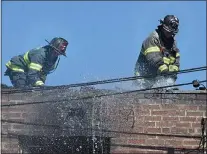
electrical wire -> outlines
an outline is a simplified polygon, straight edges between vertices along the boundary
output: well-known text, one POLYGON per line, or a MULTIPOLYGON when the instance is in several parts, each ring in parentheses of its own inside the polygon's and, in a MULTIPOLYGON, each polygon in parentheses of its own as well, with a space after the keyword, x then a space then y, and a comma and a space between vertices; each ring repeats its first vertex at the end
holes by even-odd
MULTIPOLYGON (((145 133, 129 132, 123 131, 119 131, 103 129, 87 128, 81 128, 81 130, 87 130, 99 132, 112 133, 126 134, 133 135, 140 135, 157 136, 171 137, 186 138, 195 138, 199 139, 202 137, 200 136, 193 135, 195 136, 189 135, 184 135, 168 134, 159 134, 145 133)), ((1 122, 8 123, 22 124, 25 125, 38 126, 51 128, 58 129, 72 129, 76 130, 78 128, 74 128, 69 126, 63 126, 51 124, 41 124, 28 122, 16 121, 10 120, 6 120, 2 119, 1 122)))
MULTIPOLYGON (((41 101, 37 102, 29 102, 21 103, 9 104, 1 105, 1 107, 16 106, 28 105, 35 104, 53 103, 55 103, 67 101, 82 100, 89 99, 93 99, 102 97, 118 95, 131 93, 143 91, 159 89, 165 88, 176 87, 180 86, 189 85, 193 83, 191 82, 187 83, 185 83, 172 85, 164 86, 160 87, 150 88, 135 90, 121 92, 117 92, 104 94, 89 96, 83 97, 73 98, 58 100, 41 101)), ((206 82, 207 80, 202 80, 204 81, 200 81, 200 83, 206 82)))
POLYGON ((140 76, 136 76, 128 77, 118 78, 103 80, 91 82, 80 83, 67 85, 53 86, 36 87, 20 89, 10 89, 4 90, 1 92, 6 93, 22 92, 33 91, 47 90, 56 89, 60 89, 76 87, 87 86, 101 84, 113 83, 118 82, 134 80, 146 78, 152 78, 160 76, 168 76, 176 74, 188 73, 193 72, 202 71, 207 69, 207 66, 205 66, 201 67, 193 68, 181 70, 175 73, 170 72, 162 74, 159 74, 155 76, 154 75, 140 76))
MULTIPOLYGON (((46 101, 30 102, 25 102, 21 103, 9 104, 1 105, 1 107, 17 106, 28 105, 37 104, 54 103, 62 102, 67 101, 81 100, 92 99, 103 97, 110 96, 125 94, 133 93, 143 91, 159 89, 166 88, 182 86, 186 85, 190 85, 193 83, 192 82, 186 83, 171 85, 159 87, 150 88, 135 90, 121 92, 117 92, 104 94, 89 96, 74 98, 65 99, 59 100, 52 100, 46 101)), ((203 81, 198 81, 201 83, 207 82, 207 80, 201 80, 203 81)))
MULTIPOLYGON (((120 147, 136 148, 141 149, 147 149, 156 150, 169 151, 173 150, 174 151, 180 152, 184 152, 184 154, 188 154, 192 152, 196 153, 194 152, 198 151, 196 152, 200 152, 202 151, 198 148, 194 149, 184 148, 179 148, 159 146, 149 146, 139 145, 135 145, 119 144, 110 144, 110 146, 115 147, 119 146, 120 147), (186 151, 188 152, 185 152, 186 151)), ((6 133, 1 133, 2 137, 3 138, 7 138, 18 139, 20 135, 21 136, 27 136, 29 135, 22 135, 21 133, 21 135, 10 133, 4 134, 6 133)), ((48 137, 45 136, 40 136, 46 138, 48 137)), ((202 153, 198 153, 196 154, 200 154, 202 153)), ((32 136, 32 135, 30 136, 31 138, 32 136)))
MULTIPOLYGON (((120 147, 136 148, 143 149, 159 150, 165 151, 169 151, 171 149, 175 150, 173 151, 178 151, 182 152, 183 150, 183 152, 188 151, 184 154, 192 153, 190 152, 200 151, 199 149, 195 149, 183 148, 178 148, 168 147, 164 146, 166 147, 160 146, 151 146, 135 145, 119 144, 110 144, 110 146, 115 147, 119 146, 120 147)), ((10 133, 6 134, 5 133, 1 133, 3 139, 4 138, 12 138, 16 139, 19 138, 19 135, 10 133)), ((20 135, 23 136, 28 136, 26 135, 20 135)), ((46 137, 44 136, 43 136, 44 138, 46 137)))

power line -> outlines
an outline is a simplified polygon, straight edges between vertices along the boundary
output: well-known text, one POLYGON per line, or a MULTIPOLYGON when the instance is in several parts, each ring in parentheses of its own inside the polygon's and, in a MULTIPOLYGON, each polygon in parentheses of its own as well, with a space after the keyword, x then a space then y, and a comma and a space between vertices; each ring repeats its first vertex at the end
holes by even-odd
MULTIPOLYGON (((168 134, 160 134, 162 133, 158 134, 146 133, 128 132, 124 131, 119 131, 103 129, 87 128, 81 128, 81 130, 86 130, 99 132, 112 133, 126 134, 133 135, 140 135, 157 136, 171 137, 186 138, 195 138, 199 139, 202 137, 197 135, 193 135, 195 136, 189 135, 184 135, 168 134)), ((57 129, 71 129, 75 130, 78 128, 74 128, 69 126, 64 126, 48 124, 41 124, 26 122, 19 121, 7 120, 2 119, 1 121, 5 123, 11 123, 27 125, 37 126, 46 127, 57 129)))
POLYGON ((193 72, 202 71, 207 69, 207 66, 205 66, 201 67, 193 68, 181 70, 175 73, 174 72, 170 72, 162 74, 159 74, 155 76, 154 75, 140 76, 136 76, 128 77, 118 78, 103 80, 91 82, 80 83, 67 85, 56 86, 52 86, 36 87, 31 88, 17 89, 12 89, 4 90, 3 93, 7 92, 8 93, 21 92, 32 91, 30 90, 34 91, 45 90, 50 90, 55 88, 56 89, 60 89, 76 87, 87 86, 92 85, 103 84, 119 82, 126 81, 141 79, 146 78, 152 78, 160 76, 168 76, 176 74, 188 73, 193 72))
MULTIPOLYGON (((125 94, 137 92, 151 90, 153 90, 165 88, 176 87, 180 86, 189 85, 193 83, 191 82, 187 83, 179 84, 164 86, 160 87, 150 88, 135 90, 121 92, 117 92, 104 94, 89 96, 83 97, 73 98, 58 100, 41 101, 37 102, 27 102, 21 103, 9 104, 1 105, 1 107, 18 106, 26 105, 37 104, 52 103, 56 103, 66 101, 82 100, 85 99, 92 99, 108 96, 125 94)), ((207 80, 202 80, 204 81, 198 81, 201 83, 206 82, 207 80)))
MULTIPOLYGON (((119 144, 113 144, 109 145, 112 146, 117 147, 115 146, 124 147, 133 148, 144 149, 159 150, 168 151, 170 150, 183 152, 187 151, 187 153, 186 154, 191 152, 200 151, 202 151, 198 148, 194 149, 188 148, 179 148, 159 146, 149 146, 139 145, 135 145, 119 144)), ((12 138, 16 139, 20 136, 29 136, 27 135, 22 135, 21 133, 21 135, 9 133, 10 134, 1 133, 3 139, 4 138, 12 138)), ((46 138, 48 137, 44 136, 42 137, 46 138)))

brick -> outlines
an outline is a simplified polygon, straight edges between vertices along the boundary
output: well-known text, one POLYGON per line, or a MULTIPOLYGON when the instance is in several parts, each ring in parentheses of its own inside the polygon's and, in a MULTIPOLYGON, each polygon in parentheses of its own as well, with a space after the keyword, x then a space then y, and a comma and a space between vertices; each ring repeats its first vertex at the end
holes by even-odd
POLYGON ((170 128, 162 128, 162 133, 170 133, 170 131, 171 133, 170 128))
POLYGON ((7 101, 8 101, 9 94, 3 94, 2 92, 1 99, 7 101))
POLYGON ((202 123, 201 122, 202 117, 196 117, 196 122, 202 123))
MULTIPOLYGON (((158 139, 163 139, 164 140, 169 139, 169 136, 158 136, 157 135, 158 139)), ((166 135, 168 135, 167 133, 166 135)))
POLYGON ((147 139, 146 142, 148 145, 160 145, 164 144, 164 140, 162 139, 147 139))
POLYGON ((187 111, 187 116, 203 116, 203 112, 193 112, 187 111))
POLYGON ((188 132, 193 135, 195 133, 195 129, 189 129, 188 132))
POLYGON ((196 129, 196 133, 198 133, 200 135, 202 131, 201 128, 196 128, 195 131, 196 129))
POLYGON ((1 154, 17 154, 19 150, 13 151, 6 149, 2 149, 1 152, 1 154))
POLYGON ((182 145, 182 141, 174 139, 167 139, 169 140, 165 140, 165 146, 177 146, 182 145))
POLYGON ((23 94, 21 93, 12 93, 11 95, 10 93, 8 99, 11 101, 16 100, 14 101, 19 100, 21 100, 19 101, 24 100, 22 98, 23 94))
POLYGON ((153 110, 160 109, 160 105, 158 104, 150 104, 146 105, 141 105, 141 108, 145 110, 153 110))
POLYGON ((11 121, 24 122, 25 120, 26 119, 22 119, 20 116, 20 118, 16 118, 8 119, 11 121))
POLYGON ((21 117, 21 113, 17 113, 11 112, 13 113, 9 113, 9 118, 20 118, 21 117))
POLYGON ((190 123, 184 122, 182 123, 176 123, 176 127, 184 127, 188 128, 192 125, 190 123))
POLYGON ((9 124, 5 124, 3 123, 1 127, 2 128, 2 132, 7 131, 11 129, 11 125, 9 124))
POLYGON ((147 121, 160 121, 161 120, 161 116, 144 116, 144 120, 147 121))
POLYGON ((190 110, 194 111, 198 110, 198 105, 181 105, 180 104, 179 109, 184 110, 190 110))
POLYGON ((152 145, 157 145, 158 143, 158 139, 148 139, 147 138, 146 143, 152 145))
POLYGON ((11 149, 4 150, 0 151, 3 153, 1 154, 7 154, 5 153, 10 154, 15 154, 19 153, 19 148, 13 148, 11 149))
POLYGON ((14 148, 18 149, 19 147, 19 145, 17 144, 12 143, 8 144, 5 144, 4 147, 6 149, 10 149, 10 148, 14 149, 14 148))
POLYGON ((196 139, 192 140, 184 140, 183 143, 185 145, 197 145, 198 147, 199 141, 200 140, 194 140, 196 139))
POLYGON ((179 120, 182 121, 187 121, 192 122, 196 121, 196 117, 179 117, 179 120))
POLYGON ((191 127, 194 128, 201 128, 201 123, 191 123, 191 127))
POLYGON ((26 127, 23 125, 14 124, 13 126, 12 124, 12 128, 15 129, 22 129, 22 130, 26 127))
POLYGON ((150 117, 151 113, 150 110, 136 110, 136 114, 137 112, 139 116, 143 116, 147 115, 148 116, 149 115, 150 117))
POLYGON ((181 110, 161 110, 159 111, 152 111, 151 114, 154 115, 162 115, 165 116, 163 115, 172 116, 185 116, 185 112, 181 110))
POLYGON ((163 117, 163 121, 178 121, 179 118, 177 117, 163 117))
POLYGON ((1 113, 7 113, 8 115, 8 109, 9 111, 8 107, 1 107, 1 113))
POLYGON ((24 109, 21 105, 21 107, 9 107, 8 112, 17 112, 21 113, 27 111, 27 109, 24 105, 24 109))
POLYGON ((38 113, 23 113, 21 114, 22 118, 35 117, 36 117, 38 113))
MULTIPOLYGON (((197 147, 198 149, 198 145, 183 145, 183 148, 195 150, 197 147)), ((198 154, 198 153, 197 151, 193 153, 192 151, 190 154, 198 154)), ((204 153, 200 153, 199 154, 203 154, 204 153)))
POLYGON ((169 111, 168 116, 177 116, 175 117, 180 116, 185 116, 185 111, 183 110, 170 110, 170 113, 169 111))
POLYGON ((179 110, 180 109, 178 105, 172 104, 162 104, 161 107, 162 110, 176 110, 174 109, 179 110))
POLYGON ((170 112, 161 110, 159 111, 153 111, 150 113, 154 116, 155 115, 166 115, 170 112))
POLYGON ((171 129, 171 133, 174 134, 187 134, 188 133, 188 129, 184 128, 178 128, 174 127, 172 128, 171 129))
POLYGON ((144 138, 151 139, 156 139, 158 137, 156 136, 150 136, 148 135, 144 138))
POLYGON ((9 101, 4 99, 1 100, 1 105, 5 105, 9 104, 9 101))
MULTIPOLYGON (((125 151, 123 151, 118 154, 167 154, 167 152, 165 151, 155 150, 141 149, 133 148, 131 148, 126 151, 125 152, 127 153, 122 153, 125 151)), ((117 154, 116 152, 115 154, 117 154)))
POLYGON ((144 131, 144 127, 135 127, 134 130, 136 132, 143 133, 144 131))
POLYGON ((126 144, 127 143, 127 139, 125 138, 119 137, 121 138, 112 138, 111 141, 112 144, 126 144))
POLYGON ((127 143, 130 144, 136 144, 140 145, 141 144, 145 144, 145 139, 128 139, 127 143))
POLYGON ((161 128, 145 128, 145 132, 148 133, 161 133, 161 128))
POLYGON ((196 96, 198 97, 198 99, 206 101, 207 99, 207 98, 206 94, 200 94, 196 96))
POLYGON ((202 111, 206 111, 206 107, 207 109, 206 105, 200 105, 202 106, 198 106, 198 109, 202 111))
POLYGON ((143 115, 145 116, 140 115, 140 117, 139 115, 135 116, 136 122, 137 123, 139 123, 145 121, 144 118, 145 117, 147 116, 143 115))
POLYGON ((9 113, 2 113, 1 116, 2 119, 8 119, 9 117, 9 113))
POLYGON ((156 127, 172 127, 176 125, 176 123, 171 121, 162 121, 160 122, 156 122, 156 127))
POLYGON ((144 122, 143 125, 145 127, 155 127, 155 122, 144 122))

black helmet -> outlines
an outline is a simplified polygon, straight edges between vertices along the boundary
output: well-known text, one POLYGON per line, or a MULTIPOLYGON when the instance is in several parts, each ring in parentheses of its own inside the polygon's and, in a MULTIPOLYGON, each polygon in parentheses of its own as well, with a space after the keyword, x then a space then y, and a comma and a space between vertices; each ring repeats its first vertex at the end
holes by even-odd
POLYGON ((163 29, 169 32, 172 32, 174 35, 178 33, 179 29, 178 28, 179 24, 179 20, 176 16, 172 15, 166 15, 163 20, 160 20, 161 26, 162 24, 163 29))
POLYGON ((68 43, 68 41, 63 38, 59 37, 56 37, 54 38, 49 42, 46 40, 53 49, 55 49, 55 50, 58 54, 66 56, 66 53, 65 53, 68 43))

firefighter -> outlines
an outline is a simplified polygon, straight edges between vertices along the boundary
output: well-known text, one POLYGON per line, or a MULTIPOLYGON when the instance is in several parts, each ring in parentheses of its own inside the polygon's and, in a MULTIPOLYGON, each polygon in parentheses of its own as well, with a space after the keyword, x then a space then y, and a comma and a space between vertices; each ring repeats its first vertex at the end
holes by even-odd
POLYGON ((171 76, 167 75, 161 78, 168 79, 171 79, 172 83, 173 84, 174 84, 177 78, 176 72, 179 71, 180 63, 180 53, 176 43, 175 35, 178 33, 179 29, 179 20, 176 16, 172 15, 167 15, 162 19, 158 21, 160 21, 160 25, 158 25, 154 32, 153 32, 143 41, 140 54, 136 62, 134 72, 136 76, 147 76, 151 75, 155 77, 151 78, 146 78, 142 79, 142 86, 145 88, 150 88, 154 86, 158 81, 159 77, 157 76, 164 73, 172 74, 171 76))
POLYGON ((44 86, 45 84, 46 79, 47 75, 53 72, 57 67, 60 59, 60 55, 66 56, 66 49, 68 45, 68 41, 63 38, 59 37, 54 37, 49 43, 48 41, 49 44, 42 47, 33 49, 21 55, 16 56, 14 57, 8 62, 6 64, 7 69, 5 73, 5 76, 9 76, 10 79, 12 84, 15 88, 22 88, 29 87, 44 86))

